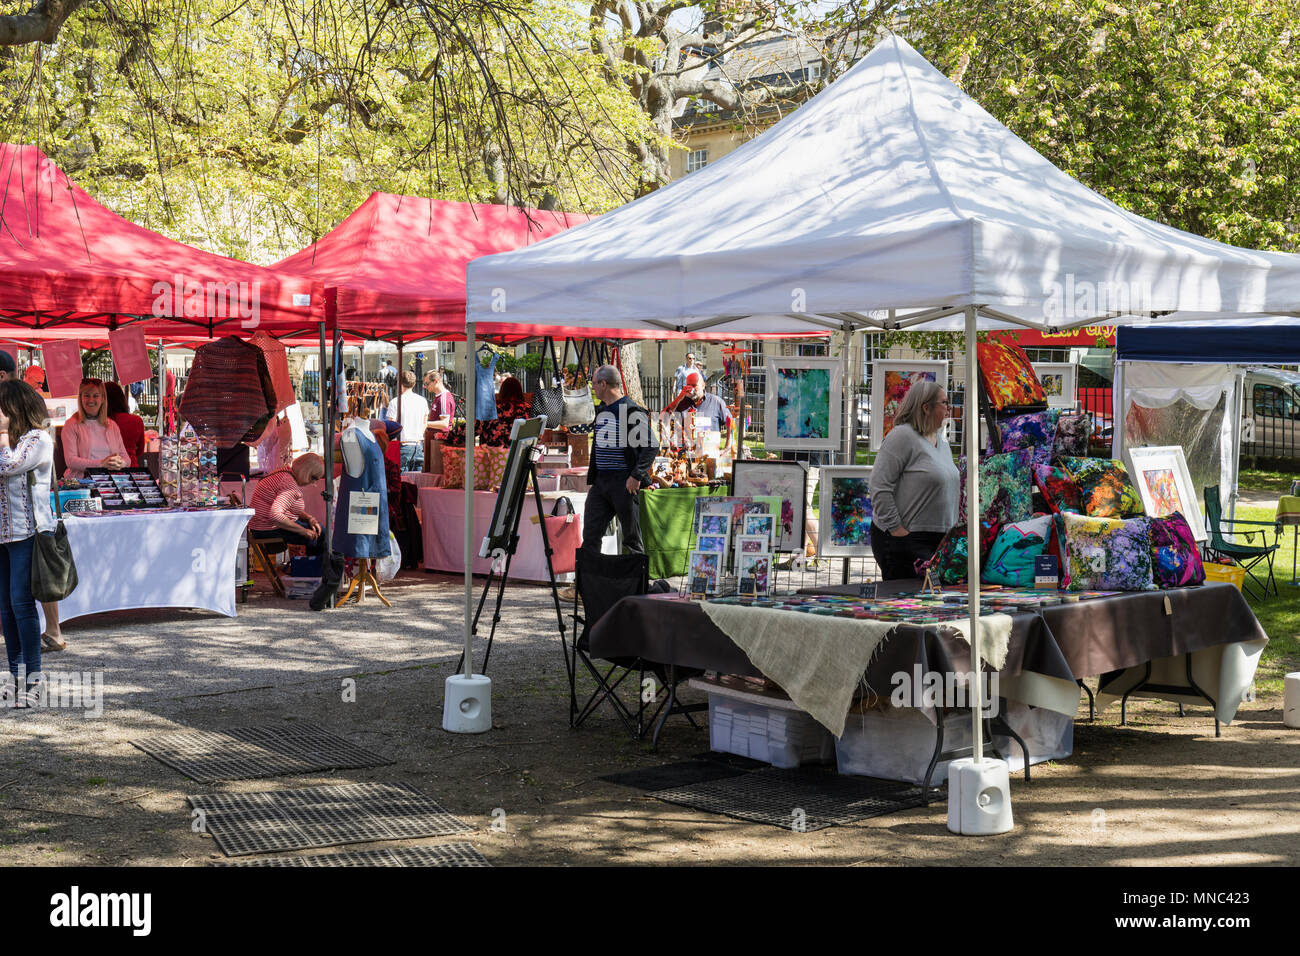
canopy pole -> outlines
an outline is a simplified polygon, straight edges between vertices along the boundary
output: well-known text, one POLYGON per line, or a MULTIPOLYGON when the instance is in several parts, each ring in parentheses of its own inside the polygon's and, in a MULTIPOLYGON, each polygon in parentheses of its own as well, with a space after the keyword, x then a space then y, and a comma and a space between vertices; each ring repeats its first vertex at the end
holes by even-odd
POLYGON ((473 611, 474 511, 474 457, 476 412, 477 371, 476 367, 475 323, 469 320, 466 324, 466 369, 464 390, 466 426, 465 436, 464 483, 465 493, 464 516, 465 537, 464 542, 464 676, 469 679, 473 674, 472 643, 473 611))
POLYGON ((963 415, 966 427, 968 575, 968 590, 973 703, 972 712, 973 761, 978 766, 983 760, 983 740, 982 661, 979 626, 980 618, 980 527, 978 421, 977 393, 978 369, 976 339, 976 307, 968 306, 965 311, 965 343, 966 359, 965 392, 963 415))
POLYGON ((332 548, 332 531, 334 516, 334 459, 333 450, 334 416, 337 405, 336 384, 334 365, 327 352, 326 323, 322 320, 319 324, 319 349, 320 359, 318 377, 318 399, 323 428, 324 491, 325 517, 323 532, 326 548, 332 548))
MULTIPOLYGON (((403 404, 401 400, 402 391, 402 377, 404 373, 404 350, 402 338, 399 334, 397 341, 397 376, 396 393, 393 397, 397 400, 397 420, 399 425, 403 424, 402 416, 403 404)), ((399 435, 399 442, 407 440, 405 433, 403 430, 399 435)), ((421 435, 421 442, 424 436, 421 435)))
POLYGON ((167 434, 165 426, 165 352, 163 342, 160 338, 157 348, 158 372, 158 432, 161 437, 167 434))

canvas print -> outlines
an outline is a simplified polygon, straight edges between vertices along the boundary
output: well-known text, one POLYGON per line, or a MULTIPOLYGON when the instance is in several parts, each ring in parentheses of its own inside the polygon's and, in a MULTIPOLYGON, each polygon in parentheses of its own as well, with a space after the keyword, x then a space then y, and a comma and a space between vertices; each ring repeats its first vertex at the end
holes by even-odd
POLYGON ((1072 363, 1032 363, 1033 370, 1038 377, 1048 408, 1072 409, 1076 406, 1077 378, 1077 366, 1072 363))
POLYGON ((1130 477, 1136 488, 1146 515, 1153 517, 1165 517, 1176 512, 1183 514, 1197 543, 1204 543, 1208 537, 1199 499, 1192 484, 1183 448, 1178 446, 1128 448, 1124 450, 1130 477))
POLYGON ((785 552, 800 550, 804 542, 807 470, 803 462, 789 461, 737 460, 733 465, 732 492, 738 496, 768 496, 780 499, 777 542, 774 551, 785 552))
POLYGON ((943 361, 879 360, 873 363, 871 404, 870 413, 871 448, 876 451, 894 426, 896 415, 907 393, 914 384, 924 381, 935 382, 947 387, 947 363, 943 361))
POLYGON ((813 449, 834 450, 841 442, 842 381, 842 364, 834 358, 789 357, 769 359, 766 367, 765 446, 771 449, 813 449))
POLYGON ((706 513, 701 518, 699 530, 699 537, 712 536, 720 536, 725 537, 729 535, 731 519, 729 515, 723 514, 715 514, 706 513))
POLYGON ((872 513, 869 487, 871 470, 870 466, 835 466, 821 468, 819 540, 819 554, 823 556, 858 556, 871 554, 870 534, 872 513))
POLYGON ((771 543, 775 537, 776 531, 776 516, 771 514, 748 514, 744 515, 743 532, 744 536, 762 536, 769 544, 767 550, 771 551, 771 543))
POLYGON ((697 545, 697 550, 707 552, 717 552, 722 553, 727 550, 727 535, 702 535, 698 538, 697 545))
POLYGON ((693 551, 690 553, 687 582, 689 587, 693 587, 695 578, 704 577, 708 580, 707 593, 715 593, 718 589, 718 585, 723 569, 723 554, 712 552, 693 551))
POLYGON ((755 589, 759 594, 766 593, 770 590, 770 584, 772 565, 772 557, 770 553, 757 553, 755 554, 744 554, 740 557, 736 573, 738 578, 753 578, 755 582, 755 589))

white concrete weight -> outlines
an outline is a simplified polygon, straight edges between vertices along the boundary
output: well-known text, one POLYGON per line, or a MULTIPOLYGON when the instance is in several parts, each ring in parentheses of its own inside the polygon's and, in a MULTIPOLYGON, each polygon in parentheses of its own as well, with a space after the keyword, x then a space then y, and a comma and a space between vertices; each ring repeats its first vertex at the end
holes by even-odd
POLYGON ((948 772, 949 803, 948 812, 948 827, 951 832, 969 835, 989 835, 1007 832, 1013 828, 1008 766, 1005 760, 985 758, 977 764, 972 757, 951 761, 948 772))
POLYGON ((448 678, 445 684, 444 708, 442 725, 444 730, 455 733, 481 733, 490 730, 492 726, 491 699, 491 679, 485 675, 468 676, 457 674, 448 678))

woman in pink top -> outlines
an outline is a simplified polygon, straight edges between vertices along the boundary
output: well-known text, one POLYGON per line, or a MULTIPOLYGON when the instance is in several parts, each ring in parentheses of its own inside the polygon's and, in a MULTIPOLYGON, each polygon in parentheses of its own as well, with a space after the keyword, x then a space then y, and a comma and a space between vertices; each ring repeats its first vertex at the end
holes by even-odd
POLYGON ((120 469, 129 465, 130 457, 117 424, 109 417, 103 381, 96 378, 87 378, 82 381, 78 395, 78 410, 63 427, 61 437, 64 458, 66 466, 65 477, 82 478, 87 468, 98 467, 110 469, 120 469))

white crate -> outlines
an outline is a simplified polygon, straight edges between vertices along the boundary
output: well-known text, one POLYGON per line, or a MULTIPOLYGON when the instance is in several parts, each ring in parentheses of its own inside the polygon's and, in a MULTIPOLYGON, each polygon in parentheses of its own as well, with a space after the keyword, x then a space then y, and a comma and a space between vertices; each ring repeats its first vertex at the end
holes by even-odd
POLYGON ((769 763, 776 767, 791 768, 807 763, 828 763, 834 755, 834 737, 810 716, 798 710, 777 706, 760 698, 750 701, 738 699, 734 692, 724 695, 711 692, 709 693, 710 745, 714 751, 736 754, 769 763))

